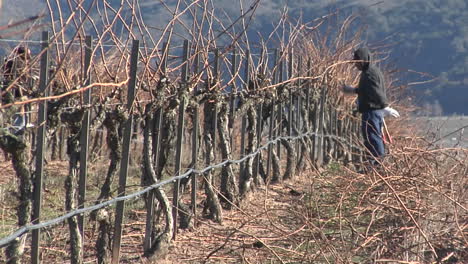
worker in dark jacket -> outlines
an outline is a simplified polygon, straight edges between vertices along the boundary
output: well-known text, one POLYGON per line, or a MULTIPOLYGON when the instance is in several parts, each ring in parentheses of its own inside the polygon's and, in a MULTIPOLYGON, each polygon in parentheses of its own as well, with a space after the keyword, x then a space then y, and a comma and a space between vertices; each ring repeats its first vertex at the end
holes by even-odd
POLYGON ((354 53, 355 67, 362 72, 357 89, 348 85, 344 85, 343 89, 345 93, 357 93, 358 97, 357 99, 358 109, 362 116, 362 132, 365 146, 371 156, 371 161, 375 163, 375 160, 384 156, 385 152, 382 130, 384 120, 384 116, 389 115, 395 117, 399 116, 398 112, 388 106, 385 84, 383 75, 379 68, 372 63, 370 51, 366 47, 357 49, 354 53))

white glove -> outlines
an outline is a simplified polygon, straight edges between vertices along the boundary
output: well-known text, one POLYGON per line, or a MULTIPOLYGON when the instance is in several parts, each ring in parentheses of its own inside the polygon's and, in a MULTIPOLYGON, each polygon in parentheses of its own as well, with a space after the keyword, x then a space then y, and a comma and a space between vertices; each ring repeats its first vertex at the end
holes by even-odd
POLYGON ((398 111, 390 107, 385 107, 384 109, 378 110, 382 115, 383 117, 390 116, 396 118, 400 117, 400 115, 398 111))
POLYGON ((347 94, 356 93, 356 88, 346 85, 345 86, 344 84, 342 89, 344 93, 349 93, 347 94))

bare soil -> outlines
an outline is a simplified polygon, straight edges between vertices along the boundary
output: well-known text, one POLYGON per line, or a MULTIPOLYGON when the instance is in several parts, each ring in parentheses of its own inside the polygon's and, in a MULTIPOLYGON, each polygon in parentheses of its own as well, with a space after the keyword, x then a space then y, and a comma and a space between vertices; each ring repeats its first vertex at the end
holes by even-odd
MULTIPOLYGON (((281 184, 265 186, 258 188, 244 199, 240 207, 229 211, 223 211, 223 224, 218 224, 198 214, 195 222, 195 226, 187 230, 179 230, 176 239, 170 247, 170 252, 165 259, 161 259, 154 263, 170 264, 183 263, 217 263, 221 264, 234 263, 281 263, 287 260, 295 260, 300 262, 303 257, 296 249, 297 245, 294 240, 302 233, 306 232, 307 227, 302 219, 297 217, 302 213, 295 211, 297 205, 301 204, 310 184, 310 178, 302 176, 281 184)), ((143 233, 138 231, 133 232, 129 230, 144 230, 144 221, 140 220, 128 225, 126 229, 129 233, 124 234, 122 251, 123 257, 121 263, 151 263, 142 256, 142 247, 143 233), (139 254, 131 254, 131 250, 137 251, 139 254)), ((139 219, 144 219, 144 212, 139 211, 139 219)), ((201 213, 202 209, 200 205, 196 212, 201 213)))

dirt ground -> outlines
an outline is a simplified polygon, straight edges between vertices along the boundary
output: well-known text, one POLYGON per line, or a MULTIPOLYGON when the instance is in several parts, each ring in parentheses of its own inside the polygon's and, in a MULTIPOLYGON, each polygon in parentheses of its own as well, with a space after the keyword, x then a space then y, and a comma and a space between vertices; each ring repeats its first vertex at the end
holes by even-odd
MULTIPOLYGON (((312 178, 304 176, 311 172, 306 172, 301 176, 297 176, 293 181, 289 181, 276 185, 263 186, 250 193, 236 209, 228 211, 223 210, 223 223, 219 224, 201 216, 203 195, 201 190, 198 195, 199 200, 194 226, 187 230, 179 230, 176 239, 169 248, 170 252, 165 259, 159 259, 156 263, 281 263, 284 258, 291 259, 301 259, 300 254, 295 250, 291 236, 299 234, 305 229, 304 222, 298 218, 299 213, 294 211, 295 205, 300 203, 312 178)), ((121 249, 121 263, 150 263, 143 255, 142 247, 144 235, 146 213, 142 201, 134 201, 133 205, 126 205, 130 208, 126 216, 121 249)), ((53 261, 57 263, 68 263, 68 228, 65 222, 42 231, 41 249, 43 261, 53 261)), ((86 228, 85 245, 85 263, 97 263, 94 250, 97 233, 93 225, 90 221, 86 228)), ((14 185, 16 181, 11 163, 3 160, 0 163, 0 186, 15 189, 14 185)), ((54 188, 46 186, 45 199, 45 206, 53 206, 56 213, 60 215, 62 202, 56 200, 53 204, 47 202, 47 196, 59 193, 63 186, 57 182, 54 188)), ((48 174, 53 173, 65 177, 67 161, 47 163, 48 174)), ((24 261, 29 261, 30 244, 26 243, 24 261)), ((14 210, 8 203, 3 203, 5 210, 14 210)), ((10 227, 4 226, 3 231, 15 229, 11 222, 10 227)))
MULTIPOLYGON (((213 263, 225 264, 244 263, 323 263, 327 261, 334 263, 369 263, 371 253, 382 249, 390 255, 396 250, 407 250, 401 243, 409 243, 408 248, 422 243, 422 237, 407 216, 407 210, 402 210, 393 195, 400 194, 405 200, 404 208, 409 208, 418 213, 414 198, 416 194, 422 197, 418 204, 427 204, 428 208, 421 212, 427 215, 425 231, 433 236, 433 243, 460 240, 466 232, 465 213, 460 213, 460 218, 455 222, 448 218, 451 209, 443 199, 445 191, 439 194, 431 189, 419 191, 411 185, 416 177, 398 177, 393 174, 385 178, 391 188, 373 174, 367 175, 358 174, 346 168, 331 164, 327 169, 318 171, 308 170, 281 184, 259 187, 248 195, 236 209, 223 211, 223 222, 219 224, 202 216, 204 193, 200 190, 197 197, 197 215, 193 228, 179 231, 164 259, 158 259, 152 262, 142 256, 146 214, 142 199, 127 200, 122 241, 120 263, 160 263, 164 264, 213 263), (458 229, 445 232, 443 228, 435 228, 435 223, 440 227, 462 223, 458 229), (445 216, 447 224, 441 224, 439 215, 445 216)), ((41 258, 44 263, 69 263, 69 235, 67 222, 41 230, 41 258)), ((44 196, 44 211, 48 213, 45 221, 64 214, 63 182, 59 181, 66 173, 66 161, 49 163, 47 167, 49 179, 44 196)), ((6 235, 16 229, 14 206, 6 197, 8 189, 15 189, 14 173, 7 163, 0 162, 2 198, 0 202, 0 212, 11 219, 0 218, 2 234, 6 235)), ((84 241, 84 263, 97 263, 95 249, 97 234, 95 222, 85 215, 86 225, 84 241)), ((451 263, 467 263, 466 245, 453 243, 447 258, 455 259, 451 263)), ((30 247, 29 241, 25 246, 24 262, 29 263, 30 247)), ((97 182, 89 181, 89 194, 96 193, 97 182)), ((127 190, 128 194, 141 187, 134 180, 127 190)), ((465 203, 463 192, 453 189, 454 194, 459 194, 461 203, 465 203)), ((182 201, 188 205, 190 194, 186 193, 182 201)), ((453 174, 453 180, 462 179, 461 175, 453 174)), ((172 195, 169 186, 165 194, 172 195)), ((414 262, 397 262, 390 263, 418 263, 414 262)), ((116 211, 111 207, 108 212, 116 211)), ((382 258, 383 263, 389 259, 382 258)))
MULTIPOLYGON (((240 206, 233 210, 223 210, 223 223, 219 224, 208 219, 198 217, 195 222, 195 226, 187 230, 179 230, 176 239, 171 246, 165 259, 160 259, 154 263, 170 264, 185 263, 216 263, 220 264, 235 263, 282 263, 286 260, 295 260, 300 262, 303 257, 296 249, 296 240, 307 228, 300 216, 301 212, 295 211, 296 205, 302 203, 311 179, 302 176, 282 184, 265 186, 259 188, 245 199, 240 206)), ((141 252, 136 256, 124 255, 121 263, 153 263, 142 257, 141 244, 133 244, 138 240, 143 240, 142 236, 127 233, 123 238, 123 252, 131 252, 132 248, 141 252)), ((137 223, 132 228, 144 229, 144 226, 136 227, 137 223)), ((199 205, 198 212, 200 213, 202 209, 199 205)), ((144 219, 142 214, 139 219, 144 219)))
POLYGON ((238 210, 224 211, 224 221, 221 225, 205 220, 198 221, 197 227, 192 231, 181 231, 172 249, 173 253, 168 256, 166 263, 271 263, 277 263, 285 258, 290 258, 295 252, 288 238, 293 234, 299 233, 305 228, 302 219, 298 219, 298 212, 292 212, 295 203, 300 203, 305 193, 304 187, 307 183, 298 179, 283 185, 271 185, 266 188, 261 188, 251 194, 238 210))

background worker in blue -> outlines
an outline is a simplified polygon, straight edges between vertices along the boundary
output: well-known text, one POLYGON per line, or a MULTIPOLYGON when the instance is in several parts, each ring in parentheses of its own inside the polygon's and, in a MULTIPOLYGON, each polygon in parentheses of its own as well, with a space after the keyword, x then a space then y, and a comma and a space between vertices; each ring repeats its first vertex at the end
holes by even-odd
POLYGON ((395 117, 399 117, 399 113, 392 108, 388 107, 388 102, 386 94, 386 89, 383 75, 379 68, 372 63, 371 55, 368 48, 364 47, 356 50, 354 53, 355 66, 361 73, 357 88, 346 85, 343 86, 343 92, 350 94, 357 93, 358 111, 361 115, 362 133, 364 140, 364 144, 368 152, 369 158, 372 162, 384 156, 385 152, 382 129, 385 115, 389 115, 395 117))

